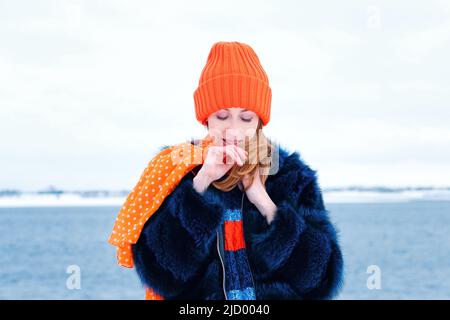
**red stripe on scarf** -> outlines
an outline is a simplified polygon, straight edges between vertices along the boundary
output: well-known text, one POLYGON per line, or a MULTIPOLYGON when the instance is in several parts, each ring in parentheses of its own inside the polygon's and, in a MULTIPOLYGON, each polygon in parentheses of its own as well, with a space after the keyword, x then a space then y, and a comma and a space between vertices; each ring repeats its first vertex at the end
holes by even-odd
POLYGON ((245 244, 243 226, 242 221, 225 221, 225 226, 224 231, 225 235, 224 248, 225 250, 236 251, 245 248, 245 244))

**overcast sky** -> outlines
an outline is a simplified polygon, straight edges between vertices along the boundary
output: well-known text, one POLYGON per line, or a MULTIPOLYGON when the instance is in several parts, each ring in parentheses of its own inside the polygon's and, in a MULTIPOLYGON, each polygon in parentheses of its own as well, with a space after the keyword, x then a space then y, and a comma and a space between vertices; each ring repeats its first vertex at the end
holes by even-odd
POLYGON ((449 186, 450 179, 450 1, 440 1, 279 1, 12 1, 0 0, 0 188, 35 190, 53 186, 66 189, 131 189, 158 147, 164 144, 183 142, 191 137, 202 137, 207 132, 195 119, 193 94, 211 46, 218 41, 241 41, 253 47, 268 75, 273 96, 271 120, 265 128, 266 135, 290 149, 299 151, 306 162, 319 173, 319 183, 324 187, 356 185, 415 186, 422 185, 449 186))

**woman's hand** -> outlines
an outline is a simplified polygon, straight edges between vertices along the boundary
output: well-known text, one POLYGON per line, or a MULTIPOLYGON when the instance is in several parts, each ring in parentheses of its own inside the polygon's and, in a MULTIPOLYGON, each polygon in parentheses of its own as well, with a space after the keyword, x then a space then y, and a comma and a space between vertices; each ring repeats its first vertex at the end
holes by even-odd
POLYGON ((201 168, 193 180, 194 187, 198 192, 203 193, 211 183, 225 175, 231 168, 235 164, 242 166, 247 158, 247 152, 243 149, 235 145, 228 145, 224 146, 209 146, 205 160, 201 168))
POLYGON ((246 194, 250 202, 254 204, 258 209, 260 213, 264 216, 269 224, 272 222, 275 217, 277 208, 271 199, 262 183, 258 170, 254 175, 253 182, 251 182, 251 176, 245 175, 242 181, 244 188, 249 188, 246 190, 246 194))

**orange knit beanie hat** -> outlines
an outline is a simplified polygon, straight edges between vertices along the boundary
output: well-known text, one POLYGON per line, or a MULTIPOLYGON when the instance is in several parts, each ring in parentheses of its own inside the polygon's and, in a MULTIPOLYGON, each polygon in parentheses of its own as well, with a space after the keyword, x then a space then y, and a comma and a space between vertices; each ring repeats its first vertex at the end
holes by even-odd
POLYGON ((194 93, 195 108, 197 120, 204 126, 208 117, 213 113, 223 108, 236 107, 245 108, 254 112, 260 117, 265 126, 270 120, 271 99, 272 95, 267 75, 262 67, 258 57, 252 48, 248 44, 237 42, 225 42, 221 41, 214 44, 211 49, 205 66, 202 71, 198 87, 194 93))

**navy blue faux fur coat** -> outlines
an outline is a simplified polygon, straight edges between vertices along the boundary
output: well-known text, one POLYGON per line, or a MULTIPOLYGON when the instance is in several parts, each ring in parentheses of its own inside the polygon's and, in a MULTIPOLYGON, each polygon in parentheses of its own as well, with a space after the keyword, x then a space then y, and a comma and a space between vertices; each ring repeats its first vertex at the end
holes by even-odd
MULTIPOLYGON (((244 233, 248 256, 255 283, 256 299, 330 299, 336 297, 343 285, 343 261, 336 230, 330 221, 323 200, 316 173, 302 159, 298 152, 290 153, 280 147, 279 152, 279 169, 276 174, 267 176, 266 189, 270 197, 277 207, 276 216, 270 225, 251 202, 245 197, 243 206, 244 218, 244 233)), ((188 173, 166 199, 159 209, 146 223, 138 241, 133 247, 133 256, 137 272, 143 284, 151 286, 156 292, 164 296, 166 300, 178 299, 224 300, 222 265, 216 246, 217 229, 220 224, 225 207, 241 207, 242 192, 237 186, 229 192, 220 191, 211 185, 204 194, 197 193, 193 186, 194 173, 188 173)))

